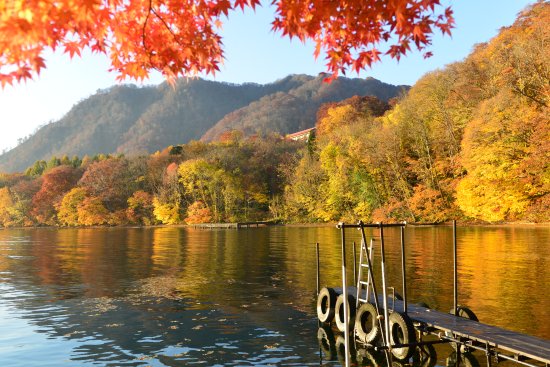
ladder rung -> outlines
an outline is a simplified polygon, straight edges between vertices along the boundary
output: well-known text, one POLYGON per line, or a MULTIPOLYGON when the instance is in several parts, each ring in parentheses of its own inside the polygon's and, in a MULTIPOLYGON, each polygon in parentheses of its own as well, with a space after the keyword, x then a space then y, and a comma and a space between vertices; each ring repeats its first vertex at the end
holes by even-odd
POLYGON ((368 285, 369 283, 365 281, 359 281, 359 283, 364 285, 368 285))
POLYGON ((361 264, 362 267, 368 268, 370 266, 367 264, 361 264))
POLYGON ((367 299, 359 298, 358 299, 359 302, 367 303, 369 301, 367 299))

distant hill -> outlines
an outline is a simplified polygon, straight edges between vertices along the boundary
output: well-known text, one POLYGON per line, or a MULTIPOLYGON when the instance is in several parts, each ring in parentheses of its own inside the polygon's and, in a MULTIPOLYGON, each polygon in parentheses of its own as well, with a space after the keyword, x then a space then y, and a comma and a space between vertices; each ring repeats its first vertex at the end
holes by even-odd
POLYGON ((404 87, 389 85, 372 78, 364 79, 356 79, 340 78, 330 83, 322 82, 325 76, 321 75, 315 78, 309 77, 303 77, 304 83, 288 91, 282 91, 267 95, 227 115, 202 136, 202 140, 207 141, 217 140, 224 131, 238 130, 243 132, 247 135, 258 134, 262 135, 274 131, 281 134, 286 134, 309 128, 314 126, 318 109, 323 103, 341 101, 356 95, 372 95, 386 101, 398 95, 404 87))
POLYGON ((263 85, 253 83, 237 84, 209 81, 201 79, 179 80, 174 89, 165 83, 158 86, 140 87, 129 85, 117 86, 101 91, 78 103, 62 118, 43 127, 18 146, 0 156, 0 172, 23 171, 37 160, 47 160, 53 156, 94 155, 100 153, 118 153, 133 154, 150 153, 170 145, 183 144, 195 139, 215 140, 226 130, 242 130, 246 135, 273 132, 284 134, 313 126, 317 109, 323 102, 340 101, 355 95, 373 95, 385 100, 397 96, 404 87, 386 84, 374 79, 356 79, 340 78, 329 84, 322 81, 324 76, 292 75, 271 83, 263 85))

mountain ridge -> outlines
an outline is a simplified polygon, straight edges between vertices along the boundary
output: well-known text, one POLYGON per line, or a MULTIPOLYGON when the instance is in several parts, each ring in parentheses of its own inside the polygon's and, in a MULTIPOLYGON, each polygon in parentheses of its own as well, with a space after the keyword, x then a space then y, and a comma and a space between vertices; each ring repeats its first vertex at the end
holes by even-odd
POLYGON ((0 156, 0 172, 22 171, 39 159, 47 160, 53 156, 93 155, 101 153, 148 154, 171 145, 183 144, 193 140, 216 140, 227 130, 241 130, 245 135, 275 133, 284 134, 313 126, 317 109, 323 102, 337 102, 355 95, 373 95, 385 100, 396 96, 409 87, 389 85, 372 78, 362 79, 339 78, 331 83, 323 83, 324 75, 312 76, 296 73, 267 84, 248 83, 238 84, 199 79, 179 80, 173 88, 166 83, 155 86, 138 87, 134 85, 121 85, 101 90, 76 104, 60 119, 40 128, 22 143, 0 156))

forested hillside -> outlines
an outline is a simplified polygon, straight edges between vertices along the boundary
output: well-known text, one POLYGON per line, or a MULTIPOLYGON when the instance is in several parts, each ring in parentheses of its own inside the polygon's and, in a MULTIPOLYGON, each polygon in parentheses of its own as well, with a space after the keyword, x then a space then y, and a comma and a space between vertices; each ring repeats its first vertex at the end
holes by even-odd
MULTIPOLYGON (((117 86, 101 91, 77 104, 60 120, 44 126, 14 149, 0 156, 0 171, 21 171, 37 160, 47 160, 52 156, 92 155, 103 153, 148 154, 170 145, 181 144, 200 139, 209 129, 216 125, 215 132, 235 129, 254 134, 272 132, 284 134, 305 126, 310 127, 315 124, 315 112, 322 101, 339 101, 355 94, 364 95, 376 95, 386 99, 397 96, 403 88, 382 83, 372 79, 367 80, 340 78, 330 85, 322 82, 323 76, 292 75, 270 84, 263 85, 250 83, 241 85, 209 81, 199 79, 179 80, 174 88, 166 84, 154 87, 117 86), (251 104, 262 106, 254 112, 255 120, 246 119, 247 115, 234 112, 251 104), (277 104, 280 95, 290 96, 299 101, 299 105, 277 104), (225 123, 228 119, 232 122, 229 126, 225 123)), ((211 133, 210 140, 218 138, 219 134, 211 133)))
POLYGON ((271 206, 281 197, 285 182, 280 169, 292 166, 292 161, 303 144, 272 137, 267 139, 235 140, 208 144, 197 142, 171 147, 152 155, 131 158, 100 155, 90 158, 53 158, 47 162, 38 161, 23 174, 0 174, 0 226, 64 225, 71 226, 79 225, 166 224, 256 220, 269 218, 277 209, 270 210, 271 206))
POLYGON ((406 91, 406 86, 391 86, 372 78, 364 79, 345 79, 341 78, 329 83, 323 81, 323 74, 314 79, 309 78, 302 84, 286 92, 282 91, 267 95, 227 115, 203 135, 202 140, 207 141, 214 141, 220 138, 224 132, 235 130, 242 132, 246 135, 264 135, 272 132, 276 132, 282 135, 313 127, 316 119, 317 110, 324 102, 339 101, 357 95, 370 95, 375 96, 386 101, 406 91))
POLYGON ((440 222, 455 218, 476 219, 490 222, 511 221, 550 221, 550 110, 550 3, 540 2, 519 16, 514 25, 504 29, 490 43, 478 45, 467 59, 426 75, 413 86, 409 93, 381 118, 373 118, 372 114, 363 112, 360 105, 347 104, 331 107, 319 118, 316 149, 303 154, 289 182, 285 195, 288 215, 298 221, 326 221, 366 219, 371 220, 402 220, 427 223, 440 222))
MULTIPOLYGON (((33 225, 165 224, 274 219, 290 222, 381 221, 404 221, 422 223, 439 223, 452 219, 483 222, 550 222, 550 26, 550 3, 539 2, 518 17, 514 25, 504 29, 488 43, 479 45, 465 60, 425 75, 401 98, 387 102, 372 96, 356 96, 342 101, 325 103, 317 110, 316 133, 306 142, 288 141, 275 134, 247 136, 230 129, 216 142, 195 142, 171 146, 153 155, 137 157, 64 157, 35 162, 24 173, 0 175, 0 226, 33 225)), ((272 92, 269 98, 291 101, 301 88, 312 84, 304 83, 299 87, 290 87, 287 92, 272 92)), ((323 85, 306 98, 316 99, 323 85)), ((247 119, 253 111, 240 110, 247 119)), ((141 98, 154 98, 144 92, 141 98)))

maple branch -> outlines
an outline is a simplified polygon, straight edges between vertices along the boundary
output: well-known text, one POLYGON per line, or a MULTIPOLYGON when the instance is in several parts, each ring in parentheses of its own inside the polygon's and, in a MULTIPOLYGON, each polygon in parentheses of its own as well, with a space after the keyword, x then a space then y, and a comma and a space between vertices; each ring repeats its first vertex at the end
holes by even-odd
POLYGON ((155 10, 151 5, 150 10, 161 22, 162 22, 165 27, 170 33, 172 35, 174 40, 178 45, 183 46, 179 40, 178 39, 176 35, 172 30, 168 24, 166 22, 155 10))
POLYGON ((149 0, 148 11, 142 29, 142 44, 145 50, 149 60, 150 64, 153 65, 152 59, 151 57, 151 53, 148 48, 146 44, 146 37, 145 33, 147 25, 150 15, 153 10, 152 5, 152 0, 149 0))
MULTIPOLYGON (((214 73, 223 57, 222 38, 214 28, 219 28, 221 15, 227 17, 230 10, 249 7, 253 9, 260 4, 259 0, 56 0, 56 8, 39 7, 40 1, 12 1, 14 10, 0 16, 0 85, 29 79, 43 67, 43 62, 34 62, 36 49, 63 47, 71 55, 78 54, 93 41, 92 50, 106 53, 106 43, 113 49, 111 60, 113 70, 119 70, 121 79, 128 77, 142 78, 149 69, 158 69, 168 77, 204 71, 214 73)), ((369 56, 366 52, 382 40, 387 41, 393 36, 402 41, 390 51, 393 58, 406 54, 410 48, 407 43, 414 39, 417 49, 422 50, 428 45, 434 26, 447 34, 453 25, 452 12, 449 8, 437 16, 433 9, 441 0, 370 0, 371 5, 364 7, 364 0, 271 0, 277 9, 273 29, 281 31, 283 36, 296 37, 303 41, 312 40, 317 44, 315 56, 322 50, 327 53, 328 67, 334 78, 348 68, 361 70, 380 60, 379 53, 369 56)))

